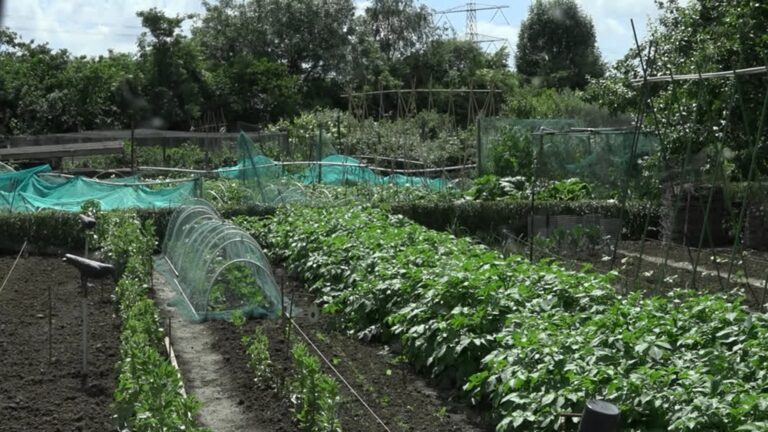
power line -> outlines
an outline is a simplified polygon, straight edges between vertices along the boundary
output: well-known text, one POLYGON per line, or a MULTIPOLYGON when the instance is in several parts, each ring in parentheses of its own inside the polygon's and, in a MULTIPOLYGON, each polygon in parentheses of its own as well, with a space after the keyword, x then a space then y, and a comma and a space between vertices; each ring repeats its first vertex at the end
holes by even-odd
POLYGON ((84 30, 74 30, 52 29, 41 27, 35 27, 13 26, 7 25, 3 27, 20 33, 25 32, 30 32, 46 34, 71 34, 85 36, 112 37, 112 36, 121 37, 137 37, 140 32, 134 33, 118 33, 109 31, 103 32, 105 31, 94 30, 90 31, 84 30))
MULTIPOLYGON (((78 21, 78 24, 91 27, 102 26, 113 28, 136 29, 144 29, 141 25, 137 24, 135 25, 115 22, 109 23, 98 21, 78 21)), ((29 14, 7 14, 5 16, 6 22, 18 22, 23 23, 26 21, 36 21, 40 16, 29 14)))

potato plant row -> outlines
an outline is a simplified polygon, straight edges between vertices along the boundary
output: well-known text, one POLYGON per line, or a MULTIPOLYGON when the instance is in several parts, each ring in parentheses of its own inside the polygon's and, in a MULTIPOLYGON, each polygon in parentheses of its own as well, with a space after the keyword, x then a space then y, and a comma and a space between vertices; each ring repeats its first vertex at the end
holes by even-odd
POLYGON ((619 296, 611 286, 611 275, 569 271, 552 261, 530 263, 521 257, 506 257, 482 245, 424 228, 404 218, 370 208, 284 208, 268 219, 238 218, 237 222, 253 234, 272 256, 303 276, 323 304, 326 312, 338 314, 347 327, 360 337, 400 342, 405 354, 414 365, 444 384, 451 384, 490 412, 498 431, 561 431, 562 413, 582 412, 586 399, 603 398, 620 405, 624 430, 725 431, 767 429, 768 421, 768 320, 764 314, 754 314, 742 308, 738 298, 681 291, 663 297, 619 296))
POLYGON ((119 377, 114 396, 113 410, 116 427, 122 431, 164 431, 179 430, 202 432, 195 424, 194 418, 199 408, 199 402, 183 393, 180 375, 162 351, 164 335, 158 317, 158 309, 148 294, 152 273, 152 254, 155 246, 154 227, 148 222, 142 225, 137 216, 129 211, 98 214, 98 230, 97 239, 108 260, 113 263, 118 271, 119 279, 115 292, 117 313, 122 325, 120 345, 121 360, 118 364, 119 377))

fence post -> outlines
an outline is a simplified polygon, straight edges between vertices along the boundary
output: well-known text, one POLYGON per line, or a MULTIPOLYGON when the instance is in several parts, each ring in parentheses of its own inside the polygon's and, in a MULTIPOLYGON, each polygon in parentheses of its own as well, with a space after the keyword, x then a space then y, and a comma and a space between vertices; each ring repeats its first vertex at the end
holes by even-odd
POLYGON ((317 149, 318 171, 318 184, 322 184, 322 136, 323 132, 322 125, 319 126, 318 140, 317 149))
POLYGON ((481 124, 482 116, 478 116, 476 120, 476 133, 477 155, 477 176, 480 177, 483 175, 483 166, 482 143, 481 124))
POLYGON ((135 175, 136 167, 136 145, 134 137, 135 131, 135 123, 132 115, 131 122, 130 144, 131 146, 131 173, 135 175))

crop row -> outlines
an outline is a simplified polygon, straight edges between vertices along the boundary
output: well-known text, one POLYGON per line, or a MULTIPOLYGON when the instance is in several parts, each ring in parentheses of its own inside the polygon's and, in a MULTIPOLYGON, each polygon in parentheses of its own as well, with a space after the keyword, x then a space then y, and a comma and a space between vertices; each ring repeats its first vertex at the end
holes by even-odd
POLYGON ((133 212, 111 212, 98 215, 98 233, 95 238, 109 261, 113 263, 118 271, 119 279, 115 292, 117 313, 121 322, 120 355, 118 384, 114 394, 113 412, 117 430, 146 431, 169 431, 174 430, 203 431, 195 425, 194 417, 200 406, 195 399, 184 394, 179 373, 162 353, 164 336, 158 317, 158 309, 148 294, 152 272, 152 253, 155 246, 154 229, 150 222, 142 224, 133 212))
MULTIPOLYGON (((295 338, 290 338, 292 367, 289 373, 291 377, 285 386, 285 370, 282 371, 272 363, 269 352, 269 339, 260 326, 255 328, 252 334, 242 336, 241 341, 245 349, 249 365, 255 376, 254 381, 264 388, 272 388, 280 397, 288 397, 293 407, 294 421, 301 432, 341 432, 341 426, 338 414, 340 402, 338 383, 330 376, 323 372, 319 358, 312 354, 304 343, 295 338)), ((245 321, 243 315, 233 315, 231 321, 241 332, 245 321)))
POLYGON ((504 257, 484 246, 422 227, 402 217, 367 208, 307 209, 280 210, 269 219, 240 218, 236 220, 256 237, 274 259, 283 260, 290 269, 299 273, 317 294, 326 312, 338 314, 349 330, 361 337, 400 341, 408 360, 439 382, 461 388, 466 396, 491 411, 498 430, 557 430, 564 420, 562 413, 580 412, 588 398, 609 399, 621 407, 624 430, 725 431, 766 429, 768 423, 768 320, 764 314, 751 314, 735 298, 679 291, 664 297, 618 296, 612 287, 610 275, 568 271, 553 262, 528 263, 523 257, 504 257))

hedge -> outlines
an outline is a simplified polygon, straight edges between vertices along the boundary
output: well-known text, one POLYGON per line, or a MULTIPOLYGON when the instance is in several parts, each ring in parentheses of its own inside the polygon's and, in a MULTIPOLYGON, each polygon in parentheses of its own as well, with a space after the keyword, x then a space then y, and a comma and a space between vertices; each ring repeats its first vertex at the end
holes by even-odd
MULTIPOLYGON (((426 227, 438 230, 444 230, 459 226, 471 234, 499 232, 503 229, 516 235, 527 235, 528 219, 530 212, 530 202, 478 201, 459 201, 457 202, 419 202, 393 205, 390 212, 402 215, 426 227)), ((570 202, 562 201, 556 202, 535 202, 535 215, 579 215, 596 214, 606 217, 620 217, 621 205, 614 201, 580 201, 570 202)), ((625 235, 630 238, 642 238, 647 216, 650 229, 647 233, 647 237, 657 237, 661 216, 661 209, 648 203, 633 202, 627 204, 627 210, 624 217, 625 235)))

